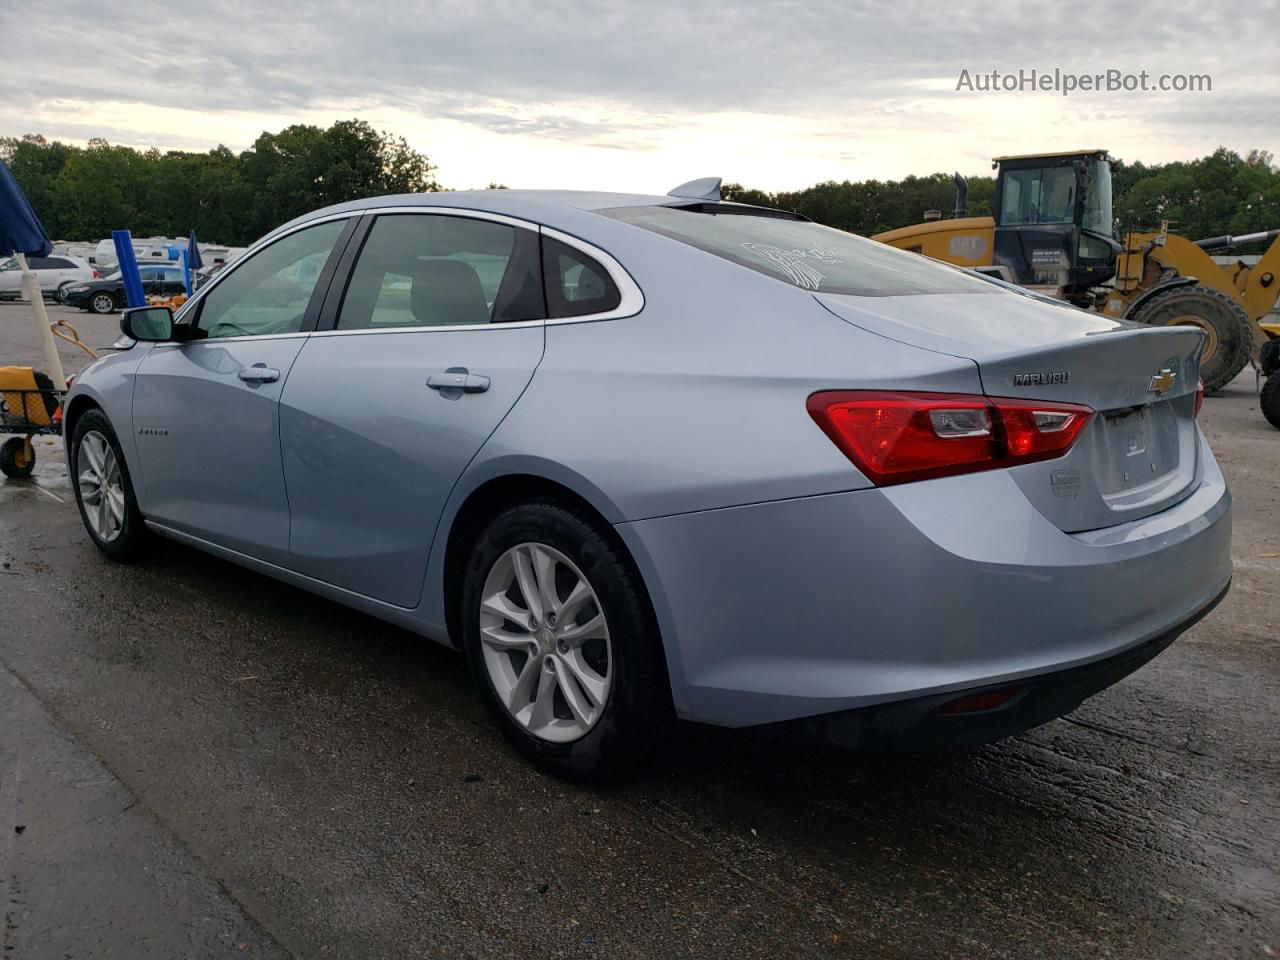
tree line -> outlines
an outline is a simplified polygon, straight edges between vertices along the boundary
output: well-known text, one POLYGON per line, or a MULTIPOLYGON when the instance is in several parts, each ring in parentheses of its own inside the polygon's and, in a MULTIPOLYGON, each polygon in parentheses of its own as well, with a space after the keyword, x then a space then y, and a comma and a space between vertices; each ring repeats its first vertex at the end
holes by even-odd
MULTIPOLYGON (((440 190, 431 161, 404 141, 356 119, 328 126, 292 125, 276 133, 263 132, 247 150, 237 153, 222 145, 208 152, 139 150, 94 139, 83 148, 31 134, 18 138, 0 138, 0 158, 8 164, 53 238, 88 241, 109 236, 111 230, 127 227, 137 235, 182 236, 194 227, 201 238, 244 246, 282 222, 322 206, 378 194, 440 190)), ((1244 155, 1222 148, 1200 159, 1160 164, 1113 162, 1114 211, 1119 229, 1155 228, 1168 219, 1176 231, 1193 238, 1280 228, 1280 174, 1269 152, 1254 150, 1244 155)), ((893 180, 827 181, 798 191, 770 193, 737 184, 725 185, 725 198, 797 211, 818 222, 866 235, 918 222, 926 209, 939 209, 949 216, 954 204, 954 185, 949 172, 893 180)), ((969 177, 967 210, 971 216, 991 213, 995 177, 969 177)))
POLYGON ((29 134, 19 138, 0 138, 0 159, 5 160, 53 239, 91 240, 109 237, 112 229, 130 229, 135 236, 185 236, 193 227, 201 238, 237 246, 246 245, 283 222, 320 207, 371 195, 439 190, 433 165, 402 138, 379 132, 362 120, 339 121, 327 128, 295 124, 277 133, 263 132, 248 149, 237 154, 223 145, 207 152, 139 150, 93 139, 83 148, 29 134))
MULTIPOLYGON (((1164 220, 1170 221, 1172 231, 1197 239, 1225 234, 1240 234, 1280 228, 1280 173, 1270 153, 1256 149, 1243 155, 1221 147, 1208 156, 1193 160, 1151 165, 1112 159, 1113 201, 1117 230, 1157 229, 1164 220)), ((722 191, 728 199, 782 208, 801 213, 821 223, 866 236, 922 221, 924 210, 937 209, 949 218, 954 208, 955 190, 952 173, 937 173, 926 176, 910 176, 898 181, 828 181, 797 191, 771 194, 732 183, 722 191)), ((969 177, 966 210, 971 217, 992 214, 995 176, 969 177)))

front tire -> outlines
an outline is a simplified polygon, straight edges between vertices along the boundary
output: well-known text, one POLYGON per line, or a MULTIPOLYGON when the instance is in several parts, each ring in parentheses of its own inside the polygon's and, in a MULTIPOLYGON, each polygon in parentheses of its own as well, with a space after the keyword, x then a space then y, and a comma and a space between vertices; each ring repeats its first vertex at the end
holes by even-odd
POLYGON ((1261 410, 1264 416, 1273 427, 1280 429, 1280 370, 1269 375, 1265 381, 1259 397, 1261 410))
POLYGON ((597 780, 617 775, 647 758, 661 741, 672 715, 669 684, 658 629, 638 573, 616 538, 584 512, 555 502, 535 502, 511 507, 489 523, 475 543, 464 574, 462 619, 463 645, 472 675, 488 708, 511 743, 534 764, 551 773, 574 780, 597 780))
POLYGON ((138 506, 127 465, 115 433, 106 415, 101 410, 95 409, 85 413, 76 423, 72 441, 72 481, 81 518, 96 547, 112 559, 127 560, 136 557, 142 549, 146 536, 144 521, 138 506))
POLYGON ((96 293, 91 298, 89 304, 89 310, 98 315, 109 314, 117 310, 117 305, 114 296, 108 293, 96 293))

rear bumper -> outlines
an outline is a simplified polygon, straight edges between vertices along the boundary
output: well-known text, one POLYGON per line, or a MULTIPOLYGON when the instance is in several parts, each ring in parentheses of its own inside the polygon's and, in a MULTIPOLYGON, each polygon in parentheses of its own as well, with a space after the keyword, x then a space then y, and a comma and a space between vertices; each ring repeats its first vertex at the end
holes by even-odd
MULTIPOLYGON (((995 471, 892 487, 788 500, 617 524, 642 571, 661 627, 677 712, 684 718, 728 726, 759 725, 958 695, 1096 665, 1141 648, 1155 649, 1210 607, 1231 581, 1231 496, 1207 445, 1200 438, 1202 474, 1196 491, 1169 509, 1140 520, 1078 535, 1064 533, 1036 511, 1007 472, 995 471)), ((1104 684, 1077 695, 1073 685, 1059 699, 1068 709, 1104 684)))
POLYGON ((1010 737, 1072 712, 1086 699, 1130 675, 1166 649, 1180 635, 1209 613, 1228 594, 1228 586, 1198 611, 1163 634, 1099 661, 1016 681, 1016 692, 1008 701, 992 709, 950 712, 946 708, 962 698, 1009 689, 1009 684, 992 685, 787 722, 781 725, 803 735, 815 736, 841 746, 867 750, 911 751, 983 744, 1010 737))

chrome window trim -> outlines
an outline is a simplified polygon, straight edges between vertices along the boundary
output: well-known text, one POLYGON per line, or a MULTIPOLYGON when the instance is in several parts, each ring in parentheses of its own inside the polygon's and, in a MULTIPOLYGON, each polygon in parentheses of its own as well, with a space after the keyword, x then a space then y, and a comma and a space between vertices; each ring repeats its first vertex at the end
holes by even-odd
POLYGON ((388 326, 376 328, 365 328, 337 330, 314 331, 309 335, 315 337, 325 337, 441 331, 467 331, 471 330, 486 331, 499 331, 504 329, 542 326, 552 321, 538 319, 525 321, 492 322, 481 324, 421 325, 388 326))
POLYGON ((363 215, 376 216, 389 213, 398 214, 439 214, 491 221, 518 228, 538 230, 539 224, 506 215, 464 208, 429 205, 404 206, 368 207, 360 211, 363 215))
POLYGON ((596 246, 567 233, 541 225, 540 230, 543 235, 559 241, 594 259, 606 269, 620 293, 620 303, 613 310, 573 317, 548 319, 547 324, 559 324, 600 321, 628 317, 638 314, 644 308, 644 296, 638 285, 621 264, 610 254, 596 246))
MULTIPOLYGON (((290 229, 268 234, 250 247, 230 265, 223 269, 214 279, 204 286, 192 297, 184 303, 174 315, 174 323, 182 322, 185 316, 225 279, 233 274, 256 253, 277 241, 309 227, 337 220, 342 220, 360 216, 364 211, 358 210, 332 214, 306 221, 290 229)), ((249 335, 232 338, 213 338, 219 340, 230 340, 259 339, 269 336, 286 336, 285 335, 249 335)))
POLYGON ((573 317, 477 324, 396 326, 378 329, 369 328, 307 331, 265 335, 250 335, 188 341, 183 343, 228 342, 310 336, 322 337, 465 330, 500 330, 505 328, 595 322, 634 316, 644 308, 644 296, 634 279, 611 254, 580 238, 541 224, 501 214, 465 208, 425 205, 367 207, 308 220, 287 231, 270 234, 252 246, 228 268, 183 305, 175 315, 175 322, 180 322, 186 313, 221 282, 261 249, 276 241, 308 227, 339 219, 387 214, 437 214, 484 220, 530 230, 564 243, 599 262, 609 274, 620 293, 620 305, 613 310, 573 317))
POLYGON ((182 341, 163 341, 154 343, 153 348, 166 347, 188 347, 204 345, 215 345, 224 343, 245 341, 282 340, 308 337, 312 334, 308 331, 297 331, 287 333, 255 335, 241 335, 229 337, 211 338, 204 338, 182 341))

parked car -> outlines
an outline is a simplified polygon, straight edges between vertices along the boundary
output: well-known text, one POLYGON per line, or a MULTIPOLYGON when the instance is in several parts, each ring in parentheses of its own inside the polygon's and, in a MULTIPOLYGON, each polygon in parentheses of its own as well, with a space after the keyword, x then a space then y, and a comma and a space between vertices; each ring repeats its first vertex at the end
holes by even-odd
POLYGON ((546 769, 574 778, 607 774, 652 752, 673 716, 731 727, 786 723, 849 745, 899 749, 990 741, 1058 717, 1155 656, 1223 597, 1231 579, 1229 490, 1197 423, 1199 330, 1143 327, 1053 304, 786 212, 727 203, 685 188, 679 196, 500 191, 385 197, 323 209, 278 228, 176 312, 154 307, 125 313, 121 327, 138 345, 95 362, 74 384, 64 415, 69 469, 88 536, 109 557, 137 556, 151 530, 462 649, 489 710, 515 746, 546 769))
MULTIPOLYGON (((64 304, 99 314, 106 314, 123 309, 127 303, 121 271, 117 270, 103 279, 90 282, 66 284, 58 288, 57 299, 64 304)), ((186 291, 180 264, 169 262, 161 264, 145 263, 138 265, 144 291, 148 295, 172 296, 186 291)))
MULTIPOLYGON (((84 258, 68 255, 58 255, 46 257, 27 257, 28 265, 39 281, 43 296, 47 299, 55 299, 58 288, 67 283, 92 281, 98 275, 84 258)), ((21 295, 21 270, 16 259, 11 258, 0 262, 0 299, 6 300, 19 299, 21 295)))

